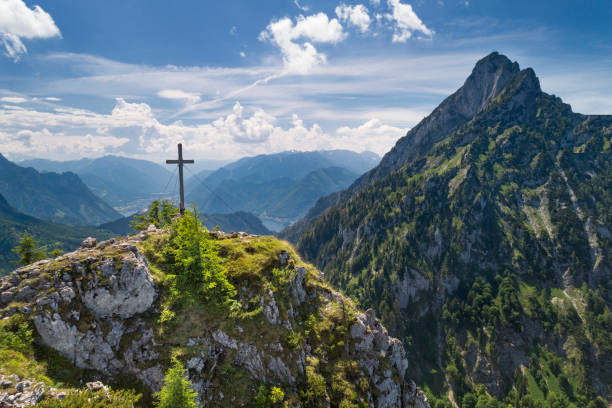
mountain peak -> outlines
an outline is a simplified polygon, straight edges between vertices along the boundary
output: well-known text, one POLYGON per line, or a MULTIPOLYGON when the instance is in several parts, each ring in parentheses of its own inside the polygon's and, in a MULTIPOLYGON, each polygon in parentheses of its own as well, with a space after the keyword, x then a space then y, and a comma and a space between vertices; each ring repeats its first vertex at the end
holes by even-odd
POLYGON ((471 74, 467 79, 460 91, 460 96, 459 100, 461 109, 466 116, 471 117, 480 111, 504 89, 520 72, 519 64, 512 61, 504 55, 494 52, 477 62, 471 74))

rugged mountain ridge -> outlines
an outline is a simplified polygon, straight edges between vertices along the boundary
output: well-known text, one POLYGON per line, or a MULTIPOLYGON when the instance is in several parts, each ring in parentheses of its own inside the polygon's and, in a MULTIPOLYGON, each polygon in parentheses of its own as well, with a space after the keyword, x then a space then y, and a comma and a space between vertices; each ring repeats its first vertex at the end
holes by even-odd
POLYGON ((69 172, 61 173, 40 173, 32 168, 25 168, 12 163, 0 154, 0 192, 11 206, 24 213, 35 217, 57 222, 75 225, 95 225, 121 218, 121 214, 117 212, 105 202, 94 195, 76 174, 69 172))
MULTIPOLYGON (((236 299, 238 307, 229 314, 209 303, 205 308, 192 303, 187 310, 177 312, 174 325, 166 326, 160 321, 169 295, 164 283, 168 279, 157 260, 160 252, 156 244, 168 238, 168 232, 152 228, 137 235, 98 243, 92 239, 85 240, 81 249, 52 260, 41 261, 19 269, 0 282, 0 335, 6 321, 16 320, 33 326, 37 343, 45 350, 56 350, 61 356, 62 372, 77 371, 81 380, 106 380, 117 389, 139 383, 146 395, 161 388, 164 372, 173 356, 182 360, 196 391, 200 406, 251 406, 259 390, 273 385, 283 390, 284 400, 291 406, 355 406, 365 404, 382 408, 403 406, 428 407, 426 398, 411 380, 405 352, 401 342, 389 336, 372 311, 360 312, 350 300, 326 285, 317 271, 300 260, 290 247, 274 238, 240 234, 210 233, 228 267, 229 277, 237 289, 236 299)), ((0 368, 0 374, 11 375, 8 365, 0 368)), ((43 359, 53 353, 39 352, 43 359)), ((144 407, 151 403, 145 398, 144 407)))
POLYGON ((145 207, 154 199, 163 198, 164 189, 168 183, 171 173, 168 169, 149 161, 109 155, 93 159, 87 158, 64 162, 39 159, 28 160, 18 163, 22 166, 34 168, 40 172, 53 172, 60 173, 69 171, 77 174, 92 191, 96 195, 125 215, 133 213, 145 207))
POLYGON ((238 210, 250 212, 260 217, 268 228, 279 230, 278 225, 287 225, 301 218, 315 202, 320 197, 347 187, 361 174, 378 164, 378 156, 371 152, 358 153, 341 150, 304 152, 292 151, 244 158, 220 168, 205 179, 187 195, 187 201, 196 203, 201 211, 211 213, 226 213, 238 210))
POLYGON ((322 269, 330 281, 357 298, 362 306, 374 308, 393 334, 410 343, 411 365, 421 371, 418 377, 439 394, 450 388, 453 401, 461 405, 463 398, 486 398, 481 387, 500 401, 514 398, 561 399, 566 406, 586 404, 600 396, 611 398, 612 376, 604 369, 612 360, 609 334, 612 327, 612 252, 611 227, 612 184, 611 153, 612 115, 579 115, 557 97, 542 92, 534 70, 524 69, 496 52, 479 61, 465 84, 395 145, 377 167, 355 182, 351 188, 319 202, 307 220, 284 236, 296 239, 299 253, 322 269))

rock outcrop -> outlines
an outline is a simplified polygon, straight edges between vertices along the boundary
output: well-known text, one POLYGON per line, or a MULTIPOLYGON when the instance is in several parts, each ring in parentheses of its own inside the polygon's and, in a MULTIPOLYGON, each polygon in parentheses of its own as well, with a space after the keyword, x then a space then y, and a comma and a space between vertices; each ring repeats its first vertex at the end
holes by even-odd
MULTIPOLYGON (((274 255, 272 261, 288 277, 283 286, 262 290, 244 285, 238 288, 237 302, 261 308, 254 322, 245 322, 246 328, 232 321, 219 321, 203 326, 196 336, 178 340, 160 331, 159 318, 162 288, 154 281, 148 262, 140 248, 149 236, 162 236, 163 232, 154 228, 133 237, 99 242, 86 240, 79 250, 51 260, 44 260, 16 270, 10 276, 0 280, 0 318, 23 314, 32 321, 36 331, 37 341, 56 350, 78 367, 99 372, 102 378, 111 379, 118 374, 128 374, 138 379, 153 392, 160 390, 168 363, 168 348, 179 347, 187 353, 184 364, 198 396, 199 405, 205 406, 212 401, 238 401, 231 388, 223 388, 218 382, 228 370, 243 370, 251 391, 259 383, 276 384, 299 395, 299 390, 304 387, 307 368, 315 356, 314 349, 331 345, 310 343, 303 339, 303 327, 308 323, 303 320, 304 314, 319 315, 330 326, 327 331, 346 322, 348 331, 342 350, 348 360, 357 362, 356 368, 369 385, 365 397, 372 406, 383 408, 406 406, 427 407, 426 397, 408 378, 408 360, 400 341, 390 337, 371 309, 364 313, 355 311, 350 300, 326 287, 317 271, 299 265, 285 249, 274 255), (333 321, 339 309, 343 311, 343 321, 333 321), (299 340, 290 342, 291 335, 299 340)), ((228 234, 213 232, 213 239, 248 243, 261 238, 242 233, 228 234)), ((45 387, 32 387, 32 393, 0 397, 14 401, 34 401, 44 397, 45 387)), ((206 315, 199 315, 201 319, 210 321, 206 315)), ((29 405, 6 405, 17 407, 29 405)))

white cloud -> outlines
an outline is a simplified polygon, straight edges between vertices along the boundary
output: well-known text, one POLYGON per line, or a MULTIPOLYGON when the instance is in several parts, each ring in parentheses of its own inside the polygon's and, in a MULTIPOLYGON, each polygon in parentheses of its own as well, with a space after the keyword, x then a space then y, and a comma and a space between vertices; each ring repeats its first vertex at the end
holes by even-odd
POLYGON ((238 54, 243 58, 247 57, 246 56, 246 53, 243 51, 242 51, 238 54))
POLYGON ((160 122, 149 105, 142 103, 132 103, 119 98, 111 114, 100 114, 85 110, 61 107, 48 111, 29 109, 17 106, 0 106, 0 152, 13 157, 40 157, 64 159, 119 153, 137 157, 161 158, 173 151, 178 142, 184 143, 194 157, 230 159, 259 154, 273 153, 287 150, 352 149, 372 150, 382 154, 386 151, 405 130, 385 125, 379 120, 371 120, 356 128, 340 127, 335 134, 328 134, 317 124, 307 125, 294 113, 288 125, 280 125, 276 117, 259 108, 248 109, 236 102, 230 112, 206 123, 188 124, 178 121, 166 124, 160 122))
POLYGON ((197 103, 201 101, 200 95, 193 93, 191 93, 176 89, 165 89, 158 92, 157 95, 162 98, 166 99, 175 100, 181 100, 188 104, 193 104, 197 103))
POLYGON ((27 99, 22 97, 18 97, 12 96, 14 97, 8 96, 4 97, 0 97, 0 101, 3 102, 9 103, 18 104, 22 103, 27 102, 27 99))
POLYGON ((229 34, 233 36, 237 35, 237 28, 236 26, 232 26, 229 31, 229 34))
POLYGON ((411 4, 404 4, 399 0, 388 0, 388 5, 392 10, 392 14, 388 14, 387 18, 395 24, 394 29, 394 33, 392 39, 393 42, 405 42, 412 36, 412 32, 419 31, 428 36, 433 36, 433 31, 426 27, 413 10, 411 4))
POLYGON ((68 135, 62 132, 52 132, 45 127, 40 130, 35 130, 25 129, 15 133, 7 133, 0 131, 0 149, 3 153, 10 152, 9 156, 22 157, 34 157, 31 155, 36 155, 36 157, 47 157, 59 159, 64 159, 67 157, 88 157, 104 155, 110 149, 118 149, 130 140, 127 138, 122 138, 93 134, 87 134, 76 137, 72 135, 68 135))
POLYGON ((45 97, 44 100, 52 102, 57 102, 61 101, 61 98, 53 97, 45 97))
POLYGON ((380 0, 370 0, 370 3, 375 6, 379 6, 380 4, 380 0))
POLYGON ((259 108, 249 119, 244 119, 243 114, 243 107, 237 101, 233 108, 233 113, 224 118, 220 118, 213 122, 213 126, 217 128, 220 132, 225 133, 232 136, 233 140, 239 143, 258 143, 266 141, 270 136, 274 128, 273 123, 276 119, 259 108))
POLYGON ((337 19, 330 19, 324 12, 306 17, 298 16, 295 25, 291 19, 286 17, 270 23, 264 31, 260 33, 259 39, 263 42, 267 40, 279 47, 283 56, 285 74, 308 74, 315 66, 326 63, 326 55, 318 52, 311 42, 318 43, 329 43, 334 44, 344 40, 346 36, 341 25, 337 19), (298 43, 299 39, 304 42, 298 43))
POLYGON ((23 0, 0 0, 0 39, 5 49, 7 55, 15 61, 19 60, 21 56, 27 52, 27 47, 23 44, 22 39, 50 38, 61 35, 60 31, 50 15, 39 6, 35 6, 31 9, 27 7, 23 0))
POLYGON ((398 139, 406 135, 407 129, 386 125, 379 119, 373 118, 361 125, 353 128, 344 126, 337 129, 336 133, 345 140, 350 141, 359 141, 359 147, 364 150, 373 151, 380 155, 388 152, 398 139))
POLYGON ((360 4, 353 6, 349 6, 345 4, 341 4, 335 8, 335 12, 338 17, 341 21, 345 21, 354 26, 358 27, 363 34, 368 30, 371 20, 369 15, 368 10, 364 5, 360 4))

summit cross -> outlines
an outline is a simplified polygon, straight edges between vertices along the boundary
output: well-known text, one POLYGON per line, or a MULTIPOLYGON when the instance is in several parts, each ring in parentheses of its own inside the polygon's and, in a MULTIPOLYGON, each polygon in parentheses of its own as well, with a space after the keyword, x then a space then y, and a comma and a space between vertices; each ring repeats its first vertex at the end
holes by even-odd
POLYGON ((180 213, 182 217, 185 211, 184 200, 184 194, 183 171, 183 164, 193 164, 195 160, 187 160, 183 159, 182 152, 182 145, 180 142, 178 145, 178 160, 171 160, 173 159, 166 160, 166 164, 177 164, 179 169, 180 198, 180 213))

